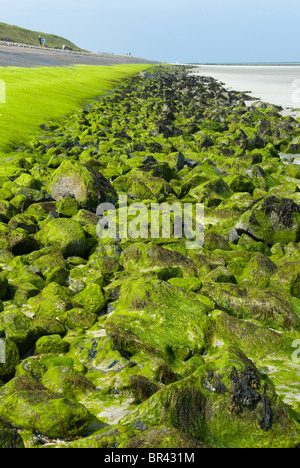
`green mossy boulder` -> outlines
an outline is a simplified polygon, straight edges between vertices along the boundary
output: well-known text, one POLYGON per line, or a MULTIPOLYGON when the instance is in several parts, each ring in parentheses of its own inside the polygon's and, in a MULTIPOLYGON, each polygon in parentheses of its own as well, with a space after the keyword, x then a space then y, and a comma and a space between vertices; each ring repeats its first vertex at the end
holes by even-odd
POLYGON ((168 249, 166 249, 153 243, 146 244, 144 243, 137 243, 123 251, 120 261, 125 270, 129 274, 146 274, 152 273, 158 275, 159 278, 166 280, 173 277, 193 277, 197 276, 197 268, 193 261, 178 252, 168 249))
POLYGON ((106 334, 111 337, 118 350, 124 352, 128 352, 132 354, 143 353, 149 355, 162 357, 168 362, 184 361, 191 352, 200 352, 204 345, 204 336, 199 325, 200 321, 205 324, 206 314, 211 309, 193 294, 184 291, 166 282, 150 277, 131 277, 122 282, 119 298, 115 312, 110 315, 105 322, 106 334))
POLYGON ((22 375, 16 377, 6 384, 0 391, 0 417, 3 417, 12 424, 17 427, 39 433, 50 438, 65 438, 69 439, 85 433, 91 417, 87 409, 82 405, 71 401, 47 389, 39 382, 32 378, 22 375))
POLYGON ((78 213, 79 209, 78 203, 76 199, 67 197, 57 201, 56 203, 57 209, 57 211, 60 217, 66 217, 70 218, 74 216, 78 213))
POLYGON ((31 319, 18 309, 16 308, 10 309, 12 310, 6 309, 0 316, 0 329, 4 330, 6 338, 7 338, 16 344, 18 348, 20 356, 23 356, 35 343, 39 336, 38 330, 31 319))
POLYGON ((11 218, 17 214, 16 211, 16 210, 12 204, 7 201, 3 200, 0 200, 0 221, 6 223, 8 223, 11 218))
POLYGON ((272 276, 276 271, 277 267, 275 263, 271 261, 268 257, 262 254, 258 253, 253 256, 253 257, 246 266, 243 271, 240 278, 241 282, 248 284, 251 286, 263 288, 268 288, 270 285, 270 280, 272 276))
POLYGON ((28 235, 28 232, 22 229, 9 226, 3 223, 0 223, 0 249, 6 249, 10 251, 14 255, 20 255, 27 254, 33 251, 38 250, 38 244, 36 240, 32 236, 28 235))
POLYGON ((151 449, 149 448, 164 449, 172 448, 176 447, 176 449, 196 449, 207 448, 204 444, 197 440, 189 436, 183 432, 172 427, 160 427, 158 428, 152 428, 144 431, 129 440, 124 447, 126 449, 151 449))
POLYGON ((204 277, 202 277, 203 282, 222 283, 228 283, 237 284, 237 280, 236 278, 227 268, 223 267, 219 267, 213 270, 204 277))
POLYGON ((172 285, 175 286, 188 292, 199 292, 201 288, 202 285, 199 279, 195 277, 180 278, 176 277, 175 278, 171 278, 167 281, 172 285))
POLYGON ((204 240, 204 245, 205 249, 212 251, 217 250, 230 250, 230 246, 228 242, 226 240, 224 236, 215 232, 212 231, 210 232, 205 233, 204 240))
POLYGON ((270 283, 270 287, 273 289, 278 289, 286 292, 292 296, 296 297, 300 300, 300 261, 287 261, 282 263, 281 263, 274 275, 272 277, 270 283))
POLYGON ((46 366, 41 363, 40 357, 32 356, 30 357, 22 360, 16 369, 15 376, 16 377, 21 375, 33 378, 37 381, 40 381, 42 377, 47 370, 46 366))
POLYGON ((95 210, 100 203, 105 202, 116 202, 117 198, 117 195, 110 183, 102 174, 91 169, 84 165, 74 161, 65 160, 58 168, 51 177, 49 184, 50 193, 54 200, 60 200, 64 198, 74 198, 81 208, 95 210))
POLYGON ((38 230, 38 226, 36 220, 33 216, 29 216, 25 214, 19 214, 11 218, 8 224, 13 227, 16 228, 20 228, 28 232, 28 234, 35 234, 38 230))
POLYGON ((87 310, 79 308, 75 308, 77 309, 72 309, 66 312, 60 316, 60 320, 66 328, 71 329, 88 329, 92 327, 96 323, 98 316, 94 313, 88 312, 87 310))
POLYGON ((217 283, 205 283, 201 289, 201 293, 213 300, 219 309, 224 310, 230 314, 240 318, 252 318, 274 327, 278 327, 289 330, 295 329, 299 327, 299 305, 298 300, 290 301, 291 297, 274 291, 231 284, 217 283))
POLYGON ((212 315, 211 323, 207 330, 209 331, 210 353, 213 354, 225 346, 235 345, 250 357, 258 366, 267 357, 281 358, 285 361, 290 359, 290 354, 291 344, 293 340, 293 335, 287 336, 278 331, 269 328, 265 326, 260 322, 252 319, 243 320, 215 309, 212 315))
POLYGON ((75 398, 79 395, 89 395, 95 392, 96 389, 94 384, 85 376, 71 367, 60 365, 62 366, 51 366, 43 375, 41 380, 43 384, 47 388, 65 397, 71 398, 75 398))
POLYGON ((222 201, 230 198, 233 193, 227 183, 223 179, 219 178, 217 180, 204 184, 198 186, 191 190, 190 189, 189 195, 195 199, 196 199, 198 203, 204 203, 205 206, 210 207, 215 207, 219 205, 222 201))
POLYGON ((44 317, 40 316, 42 317, 33 317, 32 321, 33 321, 34 325, 37 329, 40 336, 53 335, 57 334, 63 336, 65 335, 67 331, 65 327, 61 322, 61 321, 56 319, 44 317))
POLYGON ((73 309, 76 303, 72 294, 65 288, 55 283, 51 283, 44 288, 42 292, 35 297, 28 300, 28 304, 33 313, 38 317, 43 317, 55 319, 68 310, 73 309))
POLYGON ((299 441, 295 425, 289 416, 285 407, 279 399, 271 382, 266 382, 252 362, 238 348, 230 347, 221 351, 213 360, 198 368, 192 376, 170 385, 156 393, 145 402, 141 404, 136 411, 122 420, 123 424, 130 425, 138 418, 147 428, 164 425, 182 430, 190 437, 194 438, 214 447, 249 448, 270 448, 281 447, 289 448, 296 447, 299 441))
MULTIPOLYGON (((4 381, 4 382, 8 381, 13 378, 20 359, 18 348, 16 344, 11 340, 7 338, 1 338, 2 342, 1 343, 1 360, 6 362, 0 362, 0 381, 4 381), (5 354, 4 360, 2 354, 5 354), (4 351, 3 349, 4 346, 4 351)), ((3 336, 3 330, 2 328, 0 336, 4 337, 3 336)))
POLYGON ((21 449, 25 448, 25 446, 22 438, 18 431, 9 424, 2 421, 0 421, 0 448, 4 449, 8 449, 17 448, 21 449))
POLYGON ((40 239, 45 246, 51 246, 61 251, 65 258, 72 256, 84 256, 87 248, 86 238, 84 231, 79 223, 71 219, 59 218, 61 219, 55 219, 46 224, 41 234, 40 239))
POLYGON ((66 354, 68 351, 70 346, 68 342, 64 341, 61 336, 57 334, 58 335, 52 335, 44 336, 38 339, 35 345, 34 355, 53 354, 66 354))
POLYGON ((226 181, 231 191, 235 193, 246 192, 253 194, 254 188, 255 190, 255 185, 254 183, 249 176, 245 176, 240 174, 236 174, 225 178, 224 180, 226 181))
POLYGON ((97 315, 103 312, 106 302, 101 286, 92 283, 87 285, 85 289, 74 296, 74 300, 77 304, 81 305, 86 312, 97 315))
POLYGON ((287 244, 291 242, 300 242, 300 206, 291 200, 287 199, 280 199, 273 196, 256 203, 253 207, 242 215, 236 226, 237 232, 245 232, 256 239, 264 242, 271 246, 277 243, 287 244))

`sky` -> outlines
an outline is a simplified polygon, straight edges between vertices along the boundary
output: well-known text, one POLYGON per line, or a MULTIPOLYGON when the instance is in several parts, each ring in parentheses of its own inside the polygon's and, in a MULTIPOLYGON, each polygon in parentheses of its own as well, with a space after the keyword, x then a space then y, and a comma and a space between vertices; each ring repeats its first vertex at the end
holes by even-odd
POLYGON ((104 0, 53 0, 46 2, 39 0, 15 0, 11 2, 0 0, 0 22, 11 24, 34 30, 60 35, 70 40, 80 47, 93 52, 105 52, 119 54, 125 54, 129 52, 134 56, 171 63, 238 63, 281 62, 300 62, 300 32, 299 28, 300 8, 300 0, 104 0))

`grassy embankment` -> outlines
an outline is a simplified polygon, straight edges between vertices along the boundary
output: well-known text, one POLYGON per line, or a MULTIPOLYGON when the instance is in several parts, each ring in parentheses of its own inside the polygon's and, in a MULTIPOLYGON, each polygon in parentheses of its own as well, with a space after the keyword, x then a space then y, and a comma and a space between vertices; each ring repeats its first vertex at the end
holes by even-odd
POLYGON ((0 23, 0 40, 26 44, 39 46, 38 37, 40 34, 46 41, 46 46, 52 48, 59 48, 61 49, 63 45, 74 50, 83 50, 67 39, 54 34, 47 34, 43 32, 30 30, 16 26, 4 23, 0 23))
POLYGON ((6 93, 6 103, 0 103, 0 158, 12 152, 30 139, 30 137, 40 132, 40 125, 45 123, 68 115, 85 104, 102 96, 116 87, 119 82, 147 68, 148 64, 138 65, 92 66, 79 65, 71 68, 51 68, 45 67, 28 69, 15 67, 0 68, 0 80, 5 83, 6 93))

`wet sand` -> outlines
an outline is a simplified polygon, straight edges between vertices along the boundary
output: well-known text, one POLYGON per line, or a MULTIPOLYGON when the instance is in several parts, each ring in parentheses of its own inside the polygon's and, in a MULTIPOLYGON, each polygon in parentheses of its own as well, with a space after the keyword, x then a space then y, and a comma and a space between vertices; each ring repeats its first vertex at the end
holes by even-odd
POLYGON ((223 82, 227 88, 233 89, 237 91, 251 91, 251 96, 258 99, 272 104, 279 105, 286 109, 300 109, 300 64, 293 65, 201 65, 197 67, 200 75, 207 76, 211 76, 223 82))
POLYGON ((8 46, 0 45, 0 67, 15 66, 28 68, 45 66, 52 67, 62 66, 61 67, 84 64, 87 65, 101 65, 105 66, 123 64, 154 64, 159 62, 131 56, 107 54, 99 54, 74 52, 51 49, 28 48, 24 47, 8 46))

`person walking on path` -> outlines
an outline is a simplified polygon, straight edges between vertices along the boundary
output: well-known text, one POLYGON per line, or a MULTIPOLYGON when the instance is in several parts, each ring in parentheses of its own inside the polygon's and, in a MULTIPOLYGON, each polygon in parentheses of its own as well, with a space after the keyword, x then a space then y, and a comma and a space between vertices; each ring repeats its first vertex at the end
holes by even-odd
POLYGON ((43 38, 43 49, 45 46, 45 38, 43 38))
POLYGON ((39 35, 38 39, 39 41, 39 45, 42 46, 42 39, 40 35, 39 35))

